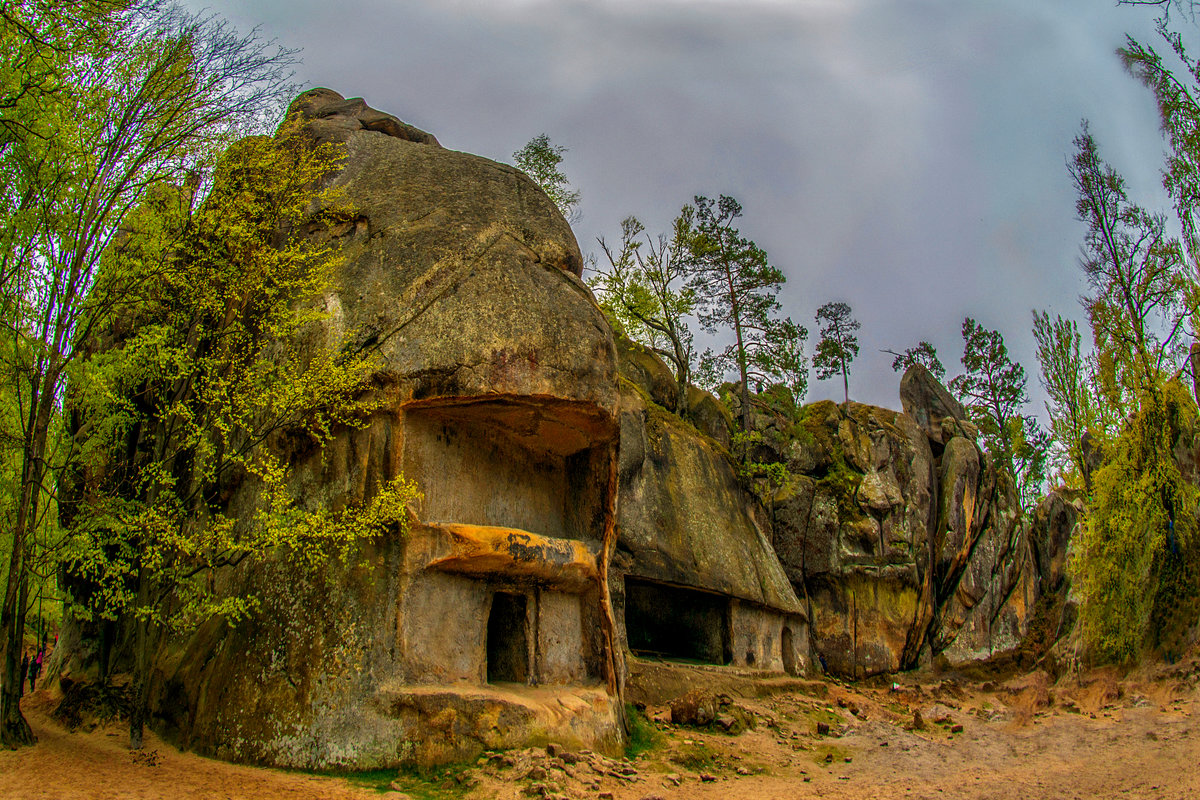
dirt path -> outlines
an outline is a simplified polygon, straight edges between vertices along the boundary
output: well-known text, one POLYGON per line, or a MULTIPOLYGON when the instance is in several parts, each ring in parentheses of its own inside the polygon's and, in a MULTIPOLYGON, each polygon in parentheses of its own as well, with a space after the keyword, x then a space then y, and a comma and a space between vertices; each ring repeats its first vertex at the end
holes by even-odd
POLYGON ((182 798, 202 800, 356 800, 379 796, 335 778, 234 765, 178 751, 147 731, 144 759, 135 760, 128 748, 127 726, 112 726, 87 733, 69 733, 48 716, 40 691, 21 705, 39 741, 35 746, 15 751, 0 751, 0 798, 11 800, 34 798, 49 800, 162 800, 182 798))
MULTIPOLYGON (((1150 798, 1193 800, 1200 792, 1200 660, 1194 660, 1153 674, 1121 678, 1105 671, 1052 684, 1044 673, 982 684, 929 675, 903 678, 903 684, 868 686, 835 682, 809 684, 807 690, 758 695, 764 688, 750 680, 732 690, 727 674, 679 667, 675 677, 695 687, 729 693, 735 705, 753 715, 757 726, 733 737, 715 729, 678 726, 665 721, 646 726, 654 745, 631 761, 584 753, 553 759, 542 748, 495 755, 427 782, 409 776, 400 780, 410 797, 521 800, 539 796, 551 800, 685 798, 720 800, 975 798, 982 800, 1035 800, 1039 798, 1150 798)), ((384 798, 393 773, 359 777, 357 781, 232 765, 180 752, 150 736, 148 747, 159 759, 152 765, 135 760, 127 749, 124 731, 114 728, 71 734, 54 723, 35 699, 27 711, 40 740, 36 748, 0 753, 0 798, 221 798, 384 798)), ((647 716, 665 718, 665 708, 650 704, 647 716)))

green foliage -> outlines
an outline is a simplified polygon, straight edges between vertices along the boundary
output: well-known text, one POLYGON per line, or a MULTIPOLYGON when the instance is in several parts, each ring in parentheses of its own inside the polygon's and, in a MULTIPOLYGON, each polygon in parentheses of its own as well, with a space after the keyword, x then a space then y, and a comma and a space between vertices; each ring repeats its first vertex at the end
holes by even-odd
POLYGON ((1188 252, 1195 253, 1195 244, 1200 234, 1200 150, 1197 146, 1200 134, 1200 63, 1188 54, 1181 35, 1168 29, 1164 19, 1159 26, 1159 34, 1166 43, 1172 55, 1182 67, 1182 77, 1175 74, 1153 48, 1129 38, 1119 53, 1127 69, 1151 90, 1159 107, 1162 128, 1170 146, 1164 173, 1164 186, 1172 198, 1183 232, 1188 252))
POLYGON ((568 179, 559 167, 567 150, 565 146, 551 144, 548 134, 542 133, 532 139, 521 149, 513 153, 514 164, 531 177, 543 190, 569 222, 577 222, 577 208, 580 198, 580 192, 571 189, 568 179))
POLYGON ((1093 351, 1084 355, 1075 325, 1035 314, 1035 331, 1060 459, 1091 490, 1084 534, 1070 565, 1081 596, 1080 616, 1090 656, 1099 661, 1133 662, 1149 647, 1175 653, 1200 615, 1200 588, 1196 539, 1197 487, 1183 477, 1172 450, 1181 435, 1189 442, 1195 431, 1195 406, 1177 379, 1187 368, 1184 338, 1193 327, 1199 300, 1191 260, 1200 242, 1197 213, 1200 184, 1200 65, 1188 55, 1179 36, 1168 31, 1164 19, 1159 30, 1183 70, 1178 76, 1152 48, 1130 39, 1120 53, 1128 69, 1154 92, 1169 149, 1163 183, 1174 203, 1182 238, 1172 236, 1165 215, 1148 211, 1130 199, 1123 178, 1103 160, 1086 124, 1074 141, 1076 151, 1068 166, 1078 197, 1075 211, 1087 226, 1082 262, 1090 293, 1082 300, 1091 327, 1093 351), (1104 460, 1093 473, 1084 449, 1085 432, 1104 460))
POLYGON ((643 224, 631 215, 622 221, 622 234, 619 249, 612 249, 601 236, 598 242, 609 263, 609 268, 598 268, 592 283, 602 307, 616 328, 633 340, 646 346, 670 363, 675 373, 677 390, 674 410, 681 415, 687 412, 687 392, 695 356, 691 333, 686 320, 695 308, 695 292, 683 284, 688 275, 683 258, 680 224, 677 219, 675 234, 670 238, 660 234, 656 240, 646 236, 643 224))
POLYGON ((631 759, 661 747, 663 743, 663 736, 657 729, 646 717, 644 713, 640 711, 631 703, 625 703, 625 710, 628 723, 628 737, 625 747, 625 757, 631 759))
POLYGON ((16 703, 14 672, 32 580, 50 573, 55 555, 37 540, 57 505, 64 474, 81 469, 79 443, 63 433, 61 405, 68 376, 80 360, 77 345, 95 336, 112 307, 126 300, 109 290, 135 295, 142 286, 97 282, 102 253, 122 234, 121 224, 155 186, 178 181, 222 149, 235 134, 262 124, 264 113, 277 99, 292 56, 251 35, 241 36, 216 17, 149 0, 80 0, 68 3, 34 1, 0 6, 0 39, 6 54, 0 69, 0 327, 7 337, 0 377, 22 412, 14 448, 20 454, 20 485, 14 495, 14 523, 6 530, 8 565, 0 623, 3 677, 0 681, 0 744, 28 744, 32 739, 16 703))
POLYGON ((807 389, 807 367, 802 350, 808 331, 788 318, 780 319, 775 316, 780 307, 777 296, 785 279, 782 272, 769 264, 767 254, 733 225, 742 214, 742 206, 732 197, 721 195, 717 201, 696 195, 693 205, 684 206, 676 223, 676 238, 684 245, 690 277, 686 285, 694 294, 697 314, 702 327, 711 334, 726 328, 734 334, 734 342, 719 352, 707 350, 701 358, 699 373, 702 385, 715 388, 732 372, 740 378, 742 429, 749 429, 750 381, 763 385, 785 383, 798 402, 807 389))
POLYGON ((1185 626, 1195 625, 1195 581, 1198 551, 1196 510, 1200 497, 1200 489, 1183 477, 1172 453, 1175 441, 1185 432, 1194 435, 1197 415, 1194 402, 1178 382, 1169 382, 1162 390, 1143 393, 1140 410, 1112 444, 1110 458, 1094 475, 1095 489, 1081 542, 1070 564, 1072 578, 1081 596, 1080 614, 1084 640, 1092 656, 1100 662, 1131 662, 1148 646, 1155 644, 1152 617, 1157 609, 1159 627, 1168 626, 1169 609, 1182 607, 1190 613, 1182 618, 1185 626))
POLYGON ((923 366, 940 381, 945 380, 945 368, 938 357, 934 346, 927 341, 922 340, 914 347, 909 348, 902 353, 897 353, 890 350, 882 351, 895 356, 891 366, 894 372, 903 372, 916 363, 923 366))
POLYGON ((731 447, 734 454, 738 454, 737 472, 744 485, 750 486, 761 499, 768 503, 778 490, 785 486, 791 481, 792 475, 785 463, 776 461, 757 461, 752 458, 756 445, 761 444, 764 440, 762 432, 756 430, 748 431, 734 431, 731 436, 731 447))
POLYGON ((839 374, 843 377, 845 399, 848 403, 848 380, 850 365, 859 352, 859 346, 855 332, 861 328, 860 323, 853 319, 850 306, 842 302, 831 302, 820 307, 816 314, 816 320, 820 328, 821 338, 813 355, 813 365, 819 379, 823 380, 839 374))
POLYGON ((1098 148, 1086 125, 1074 141, 1077 150, 1068 167, 1078 193, 1077 215, 1089 227, 1084 240, 1082 266, 1091 292, 1084 300, 1092 330, 1098 364, 1098 388, 1105 402, 1120 412, 1115 415, 1120 420, 1136 409, 1139 398, 1168 379, 1183 355, 1181 336, 1197 306, 1197 296, 1181 242, 1167 234, 1165 215, 1152 214, 1130 201, 1122 177, 1100 157, 1098 148))
MULTIPOLYGON (((345 352, 339 342, 320 342, 316 303, 331 281, 332 251, 299 234, 311 219, 312 187, 337 160, 332 146, 311 149, 300 137, 256 138, 240 141, 219 164, 212 194, 194 211, 187 192, 163 187, 126 222, 126 238, 107 252, 100 283, 127 283, 143 289, 109 311, 112 328, 125 331, 117 348, 94 344, 70 399, 71 412, 86 423, 92 475, 74 515, 73 570, 96 587, 88 602, 90 612, 109 618, 128 613, 164 628, 188 628, 216 614, 236 622, 254 609, 257 598, 215 591, 215 572, 251 560, 282 556, 310 571, 331 557, 347 557, 359 540, 405 524, 405 505, 416 489, 400 477, 381 487, 364 504, 304 506, 297 502, 284 441, 319 447, 339 428, 356 425, 375 404, 361 393, 373 367, 369 355, 345 352), (240 482, 255 488, 250 517, 226 509, 226 491, 240 482), (141 443, 127 461, 120 455, 134 436, 141 443)), ((346 213, 328 193, 319 203, 328 217, 346 213)))
POLYGON ((703 741, 694 741, 682 745, 668 758, 671 762, 691 771, 696 772, 708 772, 720 770, 723 766, 717 753, 703 741))
POLYGON ((853 468, 847 460, 841 439, 822 416, 829 410, 840 413, 832 401, 824 401, 802 408, 793 436, 796 440, 807 440, 813 442, 815 447, 830 454, 831 462, 817 482, 827 487, 837 502, 839 517, 843 522, 861 518, 862 512, 855 499, 863 478, 862 474, 853 468))
POLYGON ((1092 391, 1096 381, 1094 360, 1082 355, 1080 334, 1075 322, 1057 315, 1052 321, 1046 312, 1033 313, 1033 330, 1041 372, 1041 383, 1048 396, 1046 408, 1050 421, 1051 445, 1048 456, 1056 468, 1061 482, 1073 488, 1091 489, 1090 468, 1083 456, 1083 437, 1089 430, 1095 434, 1108 428, 1102 417, 1103 409, 1092 391))
POLYGON ((473 765, 465 763, 425 767, 403 767, 399 769, 385 769, 348 773, 333 773, 342 777, 353 786, 383 794, 401 791, 414 800, 454 800, 462 797, 469 790, 466 775, 473 765))
POLYGON ((1030 508, 1042 491, 1049 442, 1046 434, 1032 416, 1021 415, 1020 410, 1027 401, 1025 369, 1010 359, 1002 334, 997 331, 987 329, 968 317, 963 322, 962 331, 964 350, 961 361, 966 372, 951 381, 950 389, 963 400, 997 466, 1009 475, 1018 489, 1023 507, 1030 508))

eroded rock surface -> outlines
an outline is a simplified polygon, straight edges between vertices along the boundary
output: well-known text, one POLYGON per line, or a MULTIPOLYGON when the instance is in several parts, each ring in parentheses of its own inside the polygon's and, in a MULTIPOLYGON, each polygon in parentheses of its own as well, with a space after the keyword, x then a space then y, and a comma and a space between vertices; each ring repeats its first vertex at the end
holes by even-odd
POLYGON ((808 658, 806 613, 769 541, 761 507, 743 488, 724 445, 654 402, 669 397, 661 361, 633 346, 621 345, 639 357, 622 356, 618 539, 610 583, 614 607, 628 647, 637 652, 740 665, 796 674, 806 670, 808 658))
MULTIPOLYGON (((155 658, 150 694, 155 726, 182 745, 225 758, 294 767, 359 769, 463 759, 489 748, 513 748, 548 734, 572 746, 614 751, 623 741, 612 618, 607 608, 604 559, 614 537, 611 484, 618 435, 616 358, 611 330, 580 276, 582 259, 570 227, 541 189, 517 169, 439 146, 433 137, 355 99, 320 88, 296 98, 284 123, 288 132, 345 145, 345 158, 327 181, 341 191, 332 215, 317 208, 305 234, 336 249, 341 257, 334 285, 323 299, 324 321, 306 334, 313 341, 372 348, 378 356, 370 387, 383 402, 362 428, 341 431, 318 453, 282 438, 278 446, 295 468, 294 492, 312 508, 338 508, 363 501, 401 471, 424 495, 412 505, 410 532, 363 542, 352 560, 309 577, 274 562, 228 572, 220 580, 261 600, 252 618, 234 627, 213 619, 185 641, 166 640, 155 658)), ((255 487, 247 482, 231 490, 228 513, 244 520, 255 512, 255 487)))
MULTIPOLYGON (((998 476, 975 440, 976 431, 959 403, 922 367, 907 370, 900 386, 904 413, 853 403, 840 406, 826 400, 803 408, 797 423, 774 422, 763 426, 765 452, 754 457, 784 462, 795 477, 774 495, 773 543, 796 590, 806 601, 812 620, 812 646, 833 672, 856 677, 913 667, 924 657, 943 653, 953 661, 975 660, 1018 647, 1041 589, 1027 525, 1021 524, 1015 488, 998 476)), ((1065 542, 1056 538, 1052 546, 1065 549, 1065 542)))

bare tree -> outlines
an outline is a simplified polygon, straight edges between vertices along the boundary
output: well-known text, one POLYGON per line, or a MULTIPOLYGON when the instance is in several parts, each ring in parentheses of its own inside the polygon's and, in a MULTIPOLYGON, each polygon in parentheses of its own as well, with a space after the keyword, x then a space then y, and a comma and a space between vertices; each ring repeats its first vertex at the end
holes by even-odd
POLYGON ((603 305, 632 338, 647 346, 671 364, 676 378, 675 411, 682 416, 687 413, 687 392, 695 355, 690 332, 686 320, 695 307, 695 292, 684 285, 687 277, 679 219, 674 236, 652 238, 647 234, 641 222, 632 216, 623 220, 620 248, 611 247, 602 236, 598 243, 608 262, 608 268, 598 268, 594 284, 603 305))

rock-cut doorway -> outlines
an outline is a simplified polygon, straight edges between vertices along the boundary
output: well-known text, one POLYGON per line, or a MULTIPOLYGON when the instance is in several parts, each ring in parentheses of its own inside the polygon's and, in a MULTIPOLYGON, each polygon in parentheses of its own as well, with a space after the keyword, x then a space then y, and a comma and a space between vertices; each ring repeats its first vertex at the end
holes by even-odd
POLYGON ((529 673, 526 595, 497 591, 493 597, 487 625, 487 656, 486 667, 488 683, 508 682, 527 683, 529 673))

